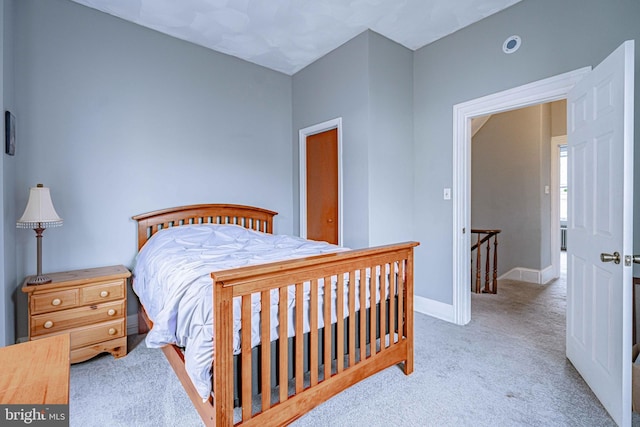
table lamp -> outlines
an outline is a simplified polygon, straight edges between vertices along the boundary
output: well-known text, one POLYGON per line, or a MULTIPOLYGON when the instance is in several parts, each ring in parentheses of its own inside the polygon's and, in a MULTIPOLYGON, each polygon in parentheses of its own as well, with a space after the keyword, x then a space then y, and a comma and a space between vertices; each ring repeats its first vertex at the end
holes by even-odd
POLYGON ((61 226, 63 221, 56 212, 52 203, 49 188, 45 187, 41 184, 36 184, 38 186, 30 188, 29 197, 26 208, 22 216, 17 222, 17 228, 31 228, 36 232, 37 246, 37 275, 30 277, 27 283, 29 285, 34 285, 45 284, 51 282, 50 278, 42 274, 42 233, 47 228, 61 226))

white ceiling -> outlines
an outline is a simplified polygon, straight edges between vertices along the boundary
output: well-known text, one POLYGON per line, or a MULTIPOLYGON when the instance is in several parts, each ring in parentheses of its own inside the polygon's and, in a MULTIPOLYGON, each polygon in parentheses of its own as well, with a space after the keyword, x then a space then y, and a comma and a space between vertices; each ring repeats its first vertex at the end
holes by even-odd
POLYGON ((415 50, 512 5, 522 0, 73 0, 73 1, 172 36, 291 75, 344 43, 365 30, 370 29, 410 49, 415 50))

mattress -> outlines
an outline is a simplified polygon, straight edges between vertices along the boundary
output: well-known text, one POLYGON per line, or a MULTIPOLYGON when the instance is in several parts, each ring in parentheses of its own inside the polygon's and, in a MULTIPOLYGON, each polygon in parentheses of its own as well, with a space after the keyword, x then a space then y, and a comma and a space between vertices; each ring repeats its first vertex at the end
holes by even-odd
MULTIPOLYGON (((211 272, 244 266, 335 252, 346 249, 328 243, 308 240, 293 236, 267 234, 235 225, 200 224, 168 228, 159 231, 150 238, 137 255, 133 272, 133 288, 154 325, 145 338, 147 347, 158 348, 172 343, 185 349, 185 369, 203 400, 211 395, 211 369, 213 358, 213 324, 211 272)), ((253 294, 252 299, 252 346, 259 345, 260 294, 253 294)), ((239 298, 234 298, 233 346, 235 355, 240 352, 241 302, 239 298)), ((271 295, 271 340, 278 339, 278 313, 279 293, 275 289, 271 295)), ((295 286, 290 286, 287 305, 289 313, 288 333, 291 338, 295 332, 294 316, 295 286)), ((332 322, 336 321, 335 292, 338 281, 335 277, 332 286, 332 322)), ((309 283, 304 283, 305 311, 308 304, 309 283)), ((320 327, 324 326, 323 311, 320 305, 318 322, 320 327)), ((304 332, 309 330, 308 316, 304 316, 304 332)), ((319 295, 324 295, 324 284, 319 282, 319 295)), ((347 298, 345 298, 344 316, 348 314, 347 298)), ((344 277, 345 288, 349 277, 344 277)), ((320 296, 319 305, 324 300, 320 296)))

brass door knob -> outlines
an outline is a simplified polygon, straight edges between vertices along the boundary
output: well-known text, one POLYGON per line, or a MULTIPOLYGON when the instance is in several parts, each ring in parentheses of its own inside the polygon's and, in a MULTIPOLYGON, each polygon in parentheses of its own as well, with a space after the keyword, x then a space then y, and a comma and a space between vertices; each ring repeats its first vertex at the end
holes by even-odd
POLYGON ((619 252, 614 252, 613 254, 603 253, 601 253, 600 258, 602 262, 614 262, 615 264, 619 264, 620 262, 620 256, 619 252))

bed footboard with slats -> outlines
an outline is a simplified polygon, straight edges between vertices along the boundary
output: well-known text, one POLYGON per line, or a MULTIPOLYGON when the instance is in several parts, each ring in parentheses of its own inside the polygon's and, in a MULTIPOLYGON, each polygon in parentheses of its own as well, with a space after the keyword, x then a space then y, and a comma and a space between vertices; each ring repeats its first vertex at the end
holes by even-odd
MULTIPOLYGON (((214 337, 216 352, 213 369, 216 425, 286 425, 334 395, 363 379, 390 366, 401 363, 406 374, 413 372, 413 248, 417 243, 408 243, 344 252, 211 273, 214 283, 214 337), (262 307, 270 307, 274 289, 278 295, 278 347, 274 373, 270 351, 251 352, 251 325, 252 295, 259 294, 262 307), (233 419, 233 300, 236 296, 242 298, 241 353, 241 366, 252 366, 252 357, 259 357, 259 383, 263 385, 258 400, 251 372, 243 371, 241 381, 241 415, 233 419), (318 292, 320 285, 337 282, 335 300, 336 327, 318 328, 318 318, 331 319, 331 292, 318 292), (293 299, 295 303, 293 319, 296 331, 293 340, 281 339, 288 336, 288 306, 293 299), (304 336, 305 315, 310 326, 308 335, 309 351, 304 352, 304 336), (272 375, 277 375, 277 387, 271 390, 272 375), (290 364, 295 368, 292 380, 287 375, 290 364), (304 285, 311 287, 305 303, 304 285), (319 343, 324 343, 322 353, 318 348, 319 343), (289 297, 292 286, 295 296, 289 297), (319 316, 319 309, 324 310, 323 316, 319 316), (294 349, 287 348, 293 341, 294 349)), ((260 314, 260 335, 261 343, 270 342, 271 326, 269 316, 260 314)))

